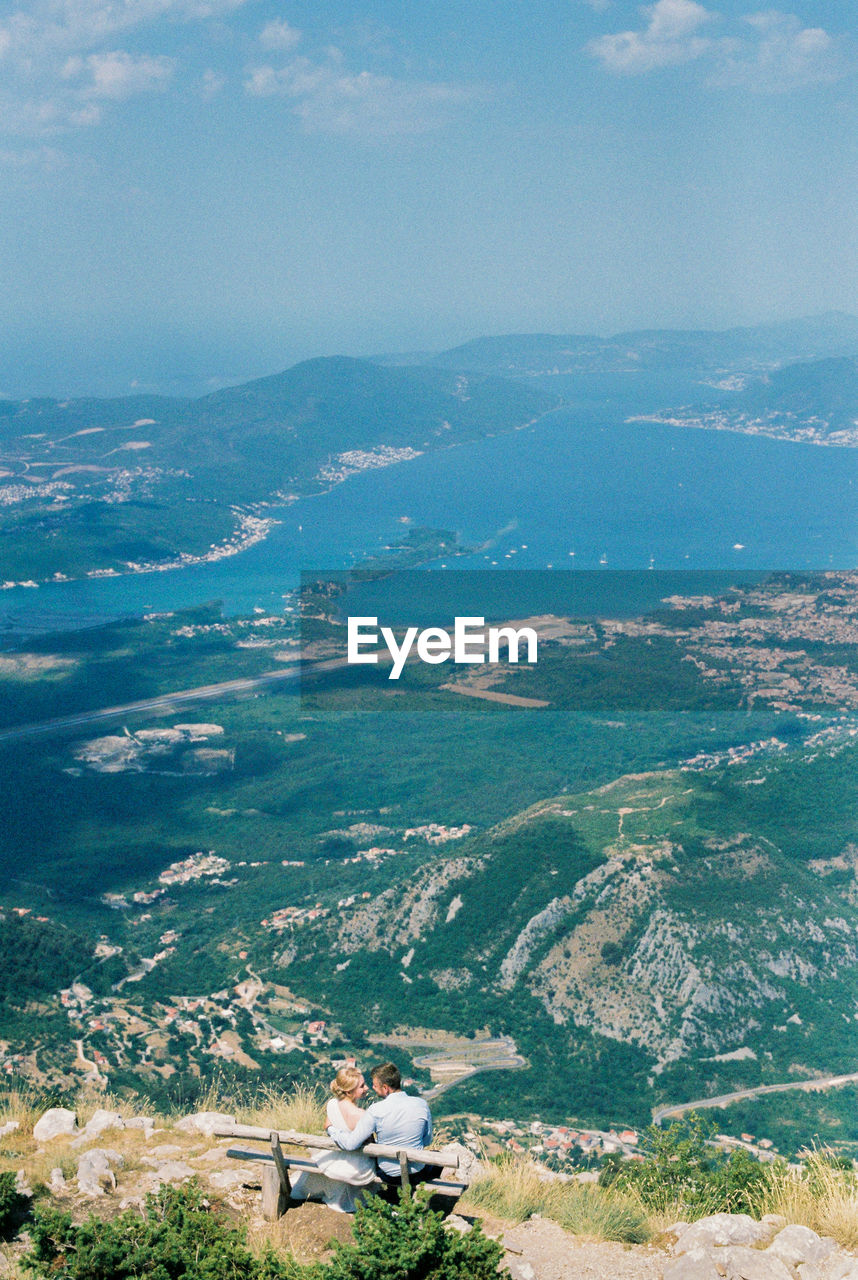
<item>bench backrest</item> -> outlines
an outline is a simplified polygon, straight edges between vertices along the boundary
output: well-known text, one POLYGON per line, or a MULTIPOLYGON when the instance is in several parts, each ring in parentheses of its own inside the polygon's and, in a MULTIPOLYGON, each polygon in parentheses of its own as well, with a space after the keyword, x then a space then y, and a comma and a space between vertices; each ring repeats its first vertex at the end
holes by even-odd
MULTIPOLYGON (((254 1139, 269 1142, 273 1132, 277 1132, 280 1142, 285 1145, 299 1146, 325 1150, 340 1150, 336 1142, 326 1135, 307 1134, 286 1130, 274 1130, 253 1126, 234 1124, 215 1127, 212 1132, 215 1136, 254 1139)), ((413 1148, 401 1149, 370 1143, 360 1148, 361 1153, 390 1160, 398 1160, 401 1154, 409 1161, 441 1168, 450 1168, 458 1166, 458 1157, 455 1153, 413 1148)))

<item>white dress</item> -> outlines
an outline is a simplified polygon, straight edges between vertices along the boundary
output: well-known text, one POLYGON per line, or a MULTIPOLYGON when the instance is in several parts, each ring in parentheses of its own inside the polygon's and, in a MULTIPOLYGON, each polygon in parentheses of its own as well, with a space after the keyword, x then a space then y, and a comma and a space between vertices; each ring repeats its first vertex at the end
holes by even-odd
MULTIPOLYGON (((370 1156, 338 1150, 316 1151, 312 1157, 320 1172, 302 1172, 292 1183, 291 1198, 298 1200, 322 1200, 329 1208, 351 1214, 367 1193, 366 1189, 377 1180, 375 1162, 370 1156)), ((331 1097, 327 1104, 327 1121, 329 1125, 344 1129, 348 1128, 337 1099, 331 1097)))

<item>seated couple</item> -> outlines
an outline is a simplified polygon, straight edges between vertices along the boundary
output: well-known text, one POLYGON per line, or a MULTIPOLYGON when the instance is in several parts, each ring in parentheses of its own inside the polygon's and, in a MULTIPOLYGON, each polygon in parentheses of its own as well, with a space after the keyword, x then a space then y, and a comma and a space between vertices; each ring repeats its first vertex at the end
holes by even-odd
MULTIPOLYGON (((386 1063, 373 1069, 372 1084, 379 1099, 364 1111, 359 1104, 369 1091, 363 1075, 357 1067, 341 1068, 331 1086, 332 1096, 327 1105, 327 1132, 337 1142, 339 1150, 318 1151, 312 1157, 320 1172, 303 1173, 294 1181, 292 1199, 323 1199, 328 1206, 342 1212, 353 1212, 363 1196, 378 1191, 378 1180, 382 1183, 382 1192, 401 1186, 400 1168, 396 1160, 380 1158, 376 1160, 356 1151, 374 1135, 378 1144, 399 1149, 429 1147, 432 1135, 432 1120, 428 1105, 422 1098, 410 1096, 402 1091, 400 1072, 393 1063, 386 1063)), ((409 1161, 409 1181, 416 1183, 432 1177, 434 1172, 424 1165, 409 1161)))

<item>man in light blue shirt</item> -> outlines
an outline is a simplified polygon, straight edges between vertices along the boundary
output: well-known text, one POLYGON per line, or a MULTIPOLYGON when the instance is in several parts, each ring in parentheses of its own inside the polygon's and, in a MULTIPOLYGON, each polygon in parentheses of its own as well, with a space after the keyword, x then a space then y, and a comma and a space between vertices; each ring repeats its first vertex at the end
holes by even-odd
MULTIPOLYGON (((393 1063, 386 1063, 373 1069, 372 1076, 373 1087, 380 1100, 372 1104, 352 1131, 330 1126, 327 1131, 342 1149, 352 1151, 362 1146, 375 1133, 377 1144, 397 1149, 429 1147, 432 1136, 432 1119, 428 1105, 423 1099, 406 1094, 401 1090, 401 1077, 398 1069, 393 1063)), ((378 1158, 377 1163, 379 1176, 389 1187, 401 1187, 401 1171, 396 1160, 378 1158)), ((409 1177, 412 1184, 433 1177, 432 1170, 423 1164, 409 1161, 409 1177)))

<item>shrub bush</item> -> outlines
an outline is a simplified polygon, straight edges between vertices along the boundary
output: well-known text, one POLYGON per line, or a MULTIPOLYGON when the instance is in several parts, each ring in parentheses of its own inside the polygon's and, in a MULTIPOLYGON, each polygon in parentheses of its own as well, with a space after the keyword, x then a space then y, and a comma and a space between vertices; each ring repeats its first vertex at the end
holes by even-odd
POLYGON ((268 1251, 259 1259, 245 1246, 243 1230, 229 1225, 207 1205, 198 1186, 193 1183, 181 1188, 163 1186, 157 1194, 147 1196, 144 1214, 129 1209, 110 1222, 91 1217, 77 1226, 69 1214, 53 1209, 36 1209, 31 1229, 31 1250, 21 1259, 23 1267, 37 1276, 58 1280, 220 1280, 290 1280, 297 1274, 289 1262, 268 1251))
POLYGON ((712 1129, 693 1111, 685 1118, 673 1122, 665 1129, 650 1125, 641 1143, 644 1161, 616 1161, 606 1165, 600 1178, 600 1184, 634 1192, 647 1209, 695 1218, 717 1212, 755 1212, 771 1179, 771 1166, 762 1164, 741 1148, 727 1156, 710 1142, 712 1129))
POLYGON ((354 1244, 336 1244, 332 1261, 303 1267, 290 1256, 275 1254, 269 1247, 258 1257, 247 1248, 244 1229, 232 1226, 210 1207, 195 1182, 180 1188, 163 1186, 157 1195, 147 1195, 143 1214, 129 1209, 110 1222, 91 1217, 75 1225, 69 1213, 37 1207, 31 1228, 31 1246, 20 1262, 25 1270, 45 1280, 324 1280, 497 1280, 502 1247, 483 1235, 478 1223, 466 1236, 444 1227, 443 1218, 420 1199, 404 1200, 394 1207, 377 1198, 370 1201, 355 1214, 354 1244))
POLYGON ((29 1215, 30 1207, 30 1198, 17 1191, 15 1174, 10 1171, 0 1172, 0 1239, 10 1240, 17 1234, 29 1215))
POLYGON ((465 1236, 444 1226, 442 1215, 431 1211, 425 1201, 415 1198, 401 1200, 395 1207, 376 1197, 357 1209, 354 1226, 355 1244, 336 1244, 334 1257, 331 1262, 316 1269, 312 1280, 497 1280, 502 1251, 501 1245, 484 1236, 478 1222, 465 1236))

